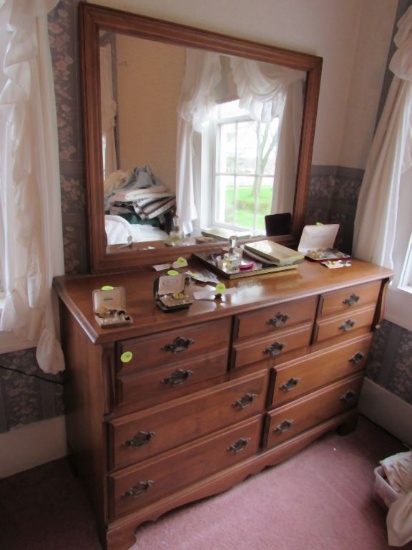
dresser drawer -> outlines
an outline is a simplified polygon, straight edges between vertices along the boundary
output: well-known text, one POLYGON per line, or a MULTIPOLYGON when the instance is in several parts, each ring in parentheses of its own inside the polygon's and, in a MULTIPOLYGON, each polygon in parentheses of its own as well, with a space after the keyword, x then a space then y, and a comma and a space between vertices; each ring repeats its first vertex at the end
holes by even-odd
POLYGON ((274 368, 272 373, 273 387, 272 407, 277 407, 332 382, 349 375, 357 373, 364 369, 368 355, 372 338, 372 333, 344 344, 340 344, 330 348, 326 351, 310 354, 299 360, 290 362, 274 368))
POLYGON ((233 368, 239 368, 257 362, 262 362, 262 367, 270 367, 280 362, 280 359, 289 352, 309 345, 311 338, 313 328, 312 323, 306 323, 293 328, 280 330, 275 334, 242 342, 238 342, 233 345, 231 363, 233 368))
POLYGON ((118 363, 121 367, 122 374, 146 368, 153 365, 165 365, 178 360, 185 360, 199 354, 220 349, 228 348, 230 340, 231 322, 230 318, 204 323, 169 331, 159 333, 153 336, 148 336, 119 342, 117 348, 118 363))
POLYGON ((281 329, 290 327, 302 323, 309 322, 313 322, 315 316, 317 303, 317 296, 306 299, 288 302, 279 305, 263 308, 256 311, 238 315, 235 320, 235 334, 237 339, 241 339, 271 334, 281 329))
POLYGON ((116 469, 127 466, 183 444, 222 428, 243 420, 263 411, 267 395, 267 372, 261 372, 252 376, 246 376, 240 379, 224 383, 215 388, 202 391, 188 397, 184 397, 142 412, 112 420, 108 423, 110 455, 109 459, 110 469, 116 469))
POLYGON ((289 404, 276 409, 268 413, 267 447, 270 448, 336 415, 346 411, 356 406, 358 401, 362 385, 363 379, 362 375, 358 375, 344 380, 322 389, 289 404))
POLYGON ((318 320, 315 326, 314 343, 323 342, 331 338, 338 337, 342 339, 351 338, 356 335, 356 332, 362 329, 369 332, 371 329, 375 314, 375 306, 371 306, 366 308, 353 310, 342 315, 339 315, 318 320))
POLYGON ((346 289, 321 295, 319 305, 318 316, 322 317, 333 314, 338 314, 371 304, 376 305, 380 290, 381 285, 381 281, 376 281, 374 282, 368 283, 347 288, 346 289))
POLYGON ((238 463, 256 454, 259 448, 262 417, 256 416, 251 419, 207 437, 203 438, 145 462, 138 466, 131 467, 120 471, 109 476, 110 514, 112 519, 122 516, 145 506, 187 486, 238 463))
POLYGON ((216 382, 223 382, 227 371, 228 349, 223 349, 186 360, 132 373, 118 376, 116 389, 117 405, 123 405, 134 404, 134 410, 140 410, 186 395, 200 389, 213 386, 216 382))

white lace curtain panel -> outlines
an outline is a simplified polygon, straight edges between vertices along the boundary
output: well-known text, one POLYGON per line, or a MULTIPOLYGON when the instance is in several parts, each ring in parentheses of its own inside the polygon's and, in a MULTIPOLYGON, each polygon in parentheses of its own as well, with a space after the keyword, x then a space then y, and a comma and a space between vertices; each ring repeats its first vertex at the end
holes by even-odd
POLYGON ((391 60, 390 69, 394 74, 388 96, 372 145, 366 167, 359 198, 354 229, 354 256, 390 268, 394 266, 393 252, 395 244, 400 190, 400 185, 411 185, 402 175, 412 166, 412 9, 410 7, 398 23, 398 31, 394 39, 397 49, 391 60))
MULTIPOLYGON (((240 58, 230 58, 231 67, 241 107, 247 109, 253 119, 262 122, 268 122, 279 116, 279 138, 274 187, 275 191, 272 212, 291 211, 293 206, 294 189, 303 107, 302 83, 306 75, 302 72, 267 64, 240 58)), ((210 119, 212 110, 216 103, 216 88, 221 78, 222 69, 219 54, 186 49, 186 67, 179 108, 178 137, 177 175, 176 179, 177 211, 182 229, 187 235, 193 231, 193 221, 197 219, 194 189, 194 180, 201 176, 196 173, 193 142, 194 132, 202 132, 204 125, 210 119)))
POLYGON ((6 297, 0 321, 0 331, 10 331, 29 346, 37 346, 36 355, 39 365, 44 371, 54 373, 64 369, 64 360, 60 345, 56 336, 55 305, 51 287, 53 276, 64 273, 60 188, 56 113, 51 61, 47 25, 47 14, 57 4, 57 0, 0 0, 0 53, 2 61, 0 72, 0 229, 1 276, 6 297))

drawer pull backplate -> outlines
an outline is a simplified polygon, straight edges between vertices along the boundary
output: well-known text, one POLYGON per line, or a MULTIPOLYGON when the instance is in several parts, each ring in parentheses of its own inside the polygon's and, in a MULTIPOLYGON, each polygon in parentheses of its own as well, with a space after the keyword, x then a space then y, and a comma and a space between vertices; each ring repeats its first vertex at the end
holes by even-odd
POLYGON ((244 450, 247 445, 250 441, 250 438, 240 438, 240 439, 229 447, 228 447, 227 451, 234 453, 238 453, 244 450))
POLYGON ((121 495, 124 497, 129 497, 136 498, 142 496, 144 496, 150 488, 154 483, 151 479, 147 481, 141 481, 129 489, 124 493, 121 495))
POLYGON ((292 425, 294 421, 293 419, 287 419, 277 426, 276 427, 274 431, 279 433, 281 434, 287 431, 292 425))
POLYGON ((302 379, 298 378, 290 378, 290 379, 280 386, 280 389, 286 392, 289 392, 293 390, 300 381, 302 379))
POLYGON ((161 348, 163 352, 164 351, 169 351, 173 353, 174 354, 182 352, 186 350, 193 344, 194 344, 194 340, 189 338, 180 337, 176 337, 170 344, 167 344, 161 348))
POLYGON ((360 299, 360 296, 356 294, 351 294, 349 297, 344 300, 343 299, 343 304, 349 306, 349 307, 354 305, 358 303, 360 299))
POLYGON ((355 321, 351 319, 346 320, 343 324, 339 326, 339 330, 340 329, 346 332, 350 331, 354 326, 355 325, 355 321))
POLYGON ((239 409, 243 409, 248 406, 251 405, 254 400, 257 396, 257 394, 249 392, 240 398, 235 402, 234 402, 232 406, 239 409))
POLYGON ((349 360, 349 362, 355 365, 359 363, 364 359, 365 355, 365 353, 363 352, 358 352, 352 356, 349 360))
POLYGON ((272 326, 276 328, 278 328, 286 324, 290 317, 289 315, 279 312, 265 323, 272 326))
POLYGON ((138 433, 132 438, 124 442, 123 445, 125 447, 131 447, 136 448, 141 447, 148 444, 151 440, 155 434, 156 433, 151 431, 149 432, 141 431, 138 433))
POLYGON ((272 345, 263 350, 263 353, 271 355, 272 357, 275 356, 279 355, 282 351, 284 349, 285 345, 284 343, 276 342, 275 341, 272 345))
POLYGON ((163 379, 162 383, 171 387, 173 387, 184 384, 193 373, 193 371, 184 369, 177 369, 177 370, 173 372, 170 376, 163 379))
POLYGON ((340 397, 340 401, 341 401, 344 403, 350 403, 354 399, 356 395, 354 391, 350 390, 348 391, 340 397))

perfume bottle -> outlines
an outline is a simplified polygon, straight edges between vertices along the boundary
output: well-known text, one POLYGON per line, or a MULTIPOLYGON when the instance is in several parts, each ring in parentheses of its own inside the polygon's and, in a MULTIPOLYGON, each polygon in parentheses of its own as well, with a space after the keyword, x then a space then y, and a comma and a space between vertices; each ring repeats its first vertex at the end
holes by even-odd
POLYGON ((242 257, 241 250, 238 246, 238 240, 236 236, 229 237, 229 251, 223 255, 223 269, 228 273, 235 273, 239 271, 242 257))
POLYGON ((169 234, 169 242, 171 246, 178 246, 182 243, 183 239, 183 234, 180 229, 178 216, 174 216, 171 230, 169 234))

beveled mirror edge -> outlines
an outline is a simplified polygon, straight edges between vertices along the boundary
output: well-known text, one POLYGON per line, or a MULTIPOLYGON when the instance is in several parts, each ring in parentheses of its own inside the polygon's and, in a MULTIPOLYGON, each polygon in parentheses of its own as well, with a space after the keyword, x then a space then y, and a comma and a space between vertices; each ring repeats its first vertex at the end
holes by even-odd
MULTIPOLYGON (((100 82, 99 59, 99 30, 105 29, 183 46, 194 47, 278 64, 307 72, 307 79, 293 216, 292 233, 274 238, 277 242, 291 246, 296 245, 304 226, 306 204, 310 175, 323 58, 293 51, 166 21, 81 2, 79 6, 80 48, 82 79, 85 156, 86 167, 89 253, 90 272, 96 273, 132 270, 168 262, 180 256, 187 256, 189 246, 167 247, 151 250, 145 249, 145 244, 134 246, 132 250, 123 247, 120 252, 107 252, 104 221, 102 206, 104 202, 102 178, 101 123, 100 114, 100 88, 95 82, 100 82)), ((190 245, 190 253, 205 252, 222 247, 217 242, 210 245, 190 245)))

